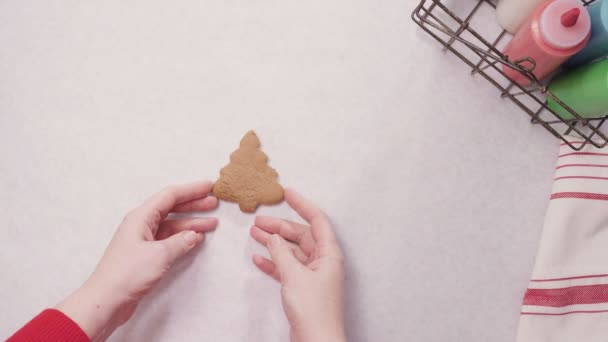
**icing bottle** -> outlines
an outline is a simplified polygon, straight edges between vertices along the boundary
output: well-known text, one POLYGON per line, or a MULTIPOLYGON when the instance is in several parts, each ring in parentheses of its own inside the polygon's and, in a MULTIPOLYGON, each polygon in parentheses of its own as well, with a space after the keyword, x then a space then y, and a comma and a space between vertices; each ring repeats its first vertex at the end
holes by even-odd
MULTIPOLYGON (((509 43, 503 52, 512 62, 528 57, 533 59, 536 63, 532 73, 540 80, 554 71, 570 57, 583 49, 590 37, 591 21, 589 14, 580 0, 554 0, 546 2, 535 10, 531 17, 527 20, 509 43)), ((509 77, 522 86, 528 85, 530 82, 523 74, 503 64, 503 70, 509 77)), ((533 64, 524 60, 520 65, 527 68, 532 68, 533 64)))
MULTIPOLYGON (((563 73, 550 82, 548 90, 564 103, 584 118, 594 118, 601 117, 608 114, 608 58, 606 58, 563 73)), ((574 119, 575 117, 559 104, 552 99, 548 97, 548 106, 558 114, 562 119, 574 119)))
POLYGON ((521 26, 537 7, 547 0, 500 0, 496 8, 496 14, 498 22, 504 29, 513 34, 515 34, 521 26))
POLYGON ((591 35, 589 42, 584 48, 565 63, 566 66, 571 67, 584 64, 594 60, 608 55, 608 0, 597 0, 586 7, 588 12, 589 12, 592 24, 591 35))

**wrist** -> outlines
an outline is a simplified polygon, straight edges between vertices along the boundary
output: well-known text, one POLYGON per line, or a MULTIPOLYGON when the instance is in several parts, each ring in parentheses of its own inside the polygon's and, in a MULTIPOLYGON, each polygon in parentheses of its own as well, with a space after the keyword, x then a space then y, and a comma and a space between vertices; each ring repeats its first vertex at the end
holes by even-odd
POLYGON ((91 340, 101 340, 110 334, 119 325, 115 322, 123 304, 114 300, 104 291, 102 287, 89 280, 55 307, 62 312, 76 323, 85 333, 91 340))
POLYGON ((340 321, 331 323, 329 322, 325 322, 321 323, 317 322, 317 324, 311 325, 303 329, 299 329, 298 337, 297 341, 306 342, 346 342, 346 336, 344 328, 344 324, 340 321))

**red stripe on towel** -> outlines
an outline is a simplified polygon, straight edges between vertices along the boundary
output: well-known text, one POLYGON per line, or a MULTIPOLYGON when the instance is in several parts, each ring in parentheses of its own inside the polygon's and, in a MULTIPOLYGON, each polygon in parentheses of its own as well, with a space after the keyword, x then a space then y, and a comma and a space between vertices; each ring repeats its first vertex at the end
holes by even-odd
POLYGON ((567 198, 574 199, 597 200, 601 200, 606 201, 608 200, 608 194, 591 193, 581 192, 558 192, 560 193, 555 193, 551 195, 550 200, 559 199, 563 199, 567 198))
POLYGON ((608 284, 599 285, 577 286, 564 288, 548 289, 528 289, 524 297, 524 305, 555 307, 561 307, 579 304, 589 304, 608 303, 608 284))
POLYGON ((558 156, 558 158, 560 158, 570 156, 608 156, 608 153, 589 152, 572 152, 570 153, 566 153, 558 156))

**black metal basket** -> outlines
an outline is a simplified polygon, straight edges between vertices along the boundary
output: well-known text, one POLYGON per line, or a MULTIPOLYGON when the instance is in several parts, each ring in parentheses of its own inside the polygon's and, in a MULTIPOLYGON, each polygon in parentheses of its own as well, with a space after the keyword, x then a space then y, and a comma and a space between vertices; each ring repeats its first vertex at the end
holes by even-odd
MULTIPOLYGON (((460 6, 469 6, 458 11, 448 8, 447 4, 450 0, 422 0, 412 14, 412 19, 425 31, 441 43, 445 48, 453 53, 471 67, 471 75, 479 74, 501 91, 501 97, 509 98, 532 118, 532 123, 540 125, 575 150, 581 150, 587 143, 603 149, 608 143, 605 127, 602 127, 608 115, 598 118, 584 118, 548 90, 546 84, 538 80, 532 73, 536 62, 531 58, 524 58, 513 61, 503 54, 499 48, 501 44, 506 44, 508 33, 504 30, 497 30, 493 38, 489 38, 490 34, 481 34, 473 28, 476 16, 493 14, 497 4, 492 0, 477 0, 473 1, 451 0, 460 6), (531 81, 529 86, 521 86, 508 77, 502 70, 503 64, 513 69, 531 81), (547 105, 547 98, 551 98, 575 119, 565 120, 547 105)), ((581 0, 587 5, 594 1, 581 0)))

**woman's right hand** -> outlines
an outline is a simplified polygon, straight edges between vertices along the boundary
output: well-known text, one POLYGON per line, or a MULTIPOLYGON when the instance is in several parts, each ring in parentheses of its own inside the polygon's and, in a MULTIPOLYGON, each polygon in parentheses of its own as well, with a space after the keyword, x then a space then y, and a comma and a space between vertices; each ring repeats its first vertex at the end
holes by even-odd
POLYGON ((278 218, 261 216, 256 217, 255 223, 250 232, 253 238, 268 249, 272 260, 253 254, 253 262, 262 271, 280 282, 283 307, 290 325, 291 342, 339 342, 346 341, 344 326, 343 311, 344 258, 329 221, 325 215, 311 203, 293 190, 287 189, 285 193, 286 201, 310 226, 278 218))

